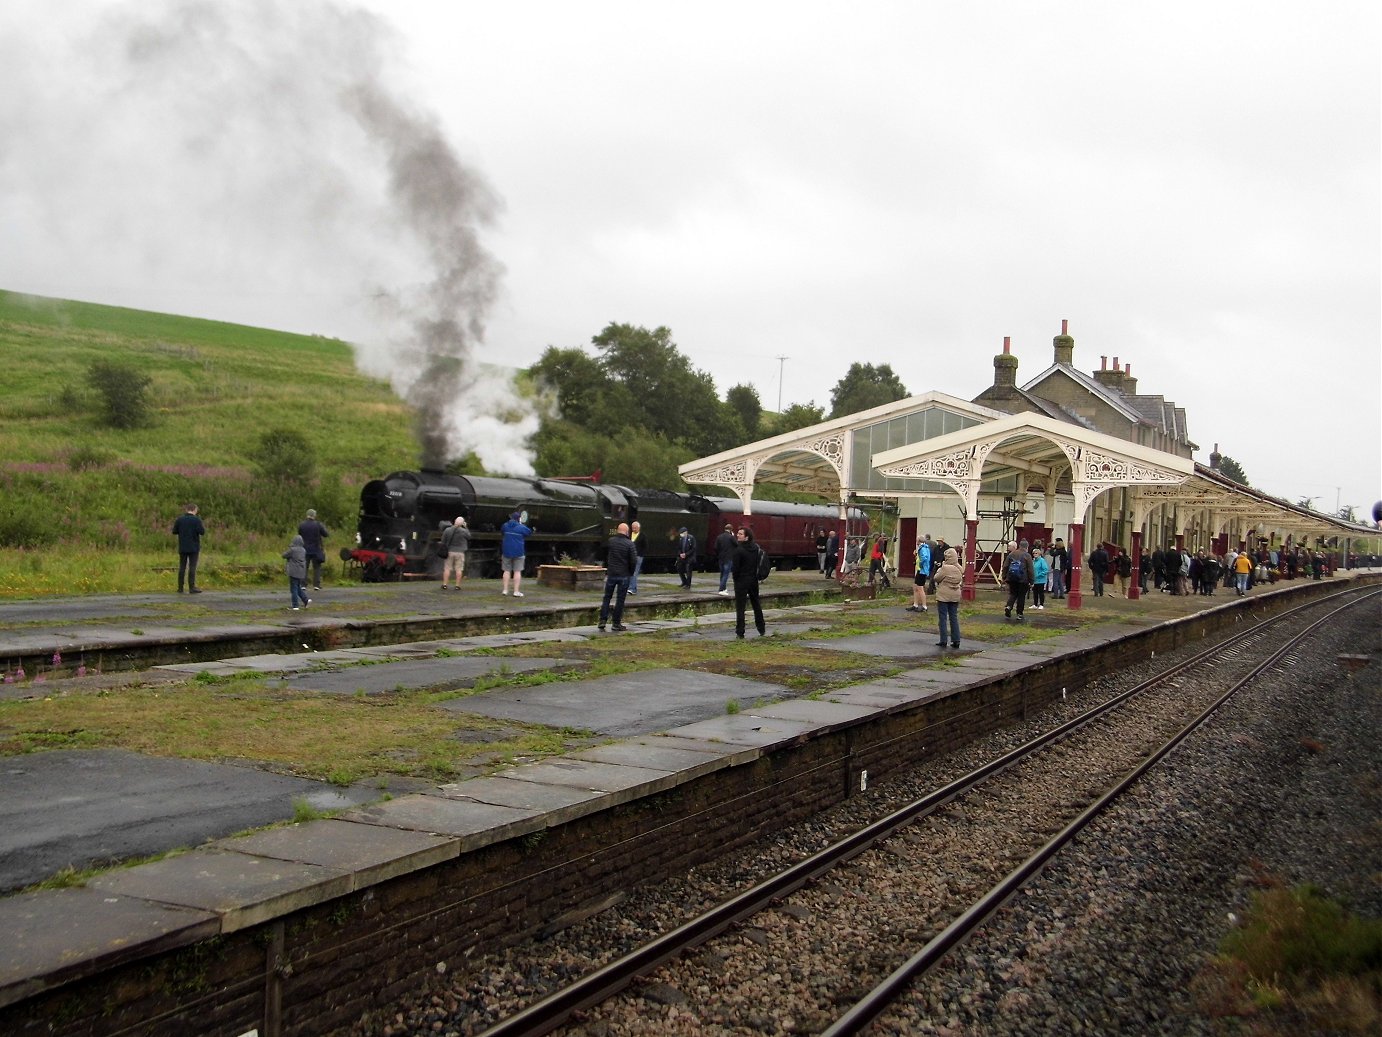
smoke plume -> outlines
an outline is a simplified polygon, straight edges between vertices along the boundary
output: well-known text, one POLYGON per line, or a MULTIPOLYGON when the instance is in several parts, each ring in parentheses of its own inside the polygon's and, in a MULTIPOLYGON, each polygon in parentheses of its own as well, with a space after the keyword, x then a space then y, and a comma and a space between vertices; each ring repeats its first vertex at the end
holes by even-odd
POLYGON ((434 116, 409 104, 397 38, 386 24, 367 12, 327 0, 156 0, 113 4, 86 25, 0 44, 0 60, 27 103, 0 106, 0 138, 33 145, 0 153, 0 192, 15 201, 10 215, 26 238, 47 243, 32 268, 60 268, 73 296, 350 338, 362 371, 385 378, 417 409, 424 464, 433 467, 473 450, 491 472, 532 474, 526 443, 538 424, 532 405, 515 393, 508 373, 481 356, 487 316, 499 295, 502 269, 480 239, 501 208, 490 185, 462 162, 434 116))

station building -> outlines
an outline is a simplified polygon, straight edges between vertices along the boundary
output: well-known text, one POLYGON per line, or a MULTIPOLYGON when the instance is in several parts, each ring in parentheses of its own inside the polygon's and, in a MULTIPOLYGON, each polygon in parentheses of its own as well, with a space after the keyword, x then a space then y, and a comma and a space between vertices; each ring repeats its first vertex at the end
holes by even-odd
MULTIPOLYGON (((910 576, 913 546, 924 532, 965 549, 967 599, 983 581, 999 582, 1002 553, 1009 540, 1065 541, 1077 566, 1097 542, 1131 553, 1135 563, 1143 549, 1171 546, 1227 552, 1240 546, 1318 544, 1325 537, 1365 537, 1370 529, 1306 510, 1238 484, 1219 473, 1217 445, 1208 466, 1196 463, 1185 410, 1160 394, 1141 393, 1130 366, 1104 355, 1098 369, 1087 375, 1074 366, 1074 340, 1065 321, 1053 340, 1052 364, 1024 384, 1017 383, 1018 361, 1007 340, 994 361, 994 383, 969 401, 932 391, 682 464, 679 470, 687 484, 726 487, 739 496, 749 514, 754 485, 772 483, 839 503, 841 532, 851 535, 845 512, 850 505, 872 507, 873 533, 887 535, 899 573, 910 576)), ((1069 605, 1080 605, 1076 570, 1069 605)))

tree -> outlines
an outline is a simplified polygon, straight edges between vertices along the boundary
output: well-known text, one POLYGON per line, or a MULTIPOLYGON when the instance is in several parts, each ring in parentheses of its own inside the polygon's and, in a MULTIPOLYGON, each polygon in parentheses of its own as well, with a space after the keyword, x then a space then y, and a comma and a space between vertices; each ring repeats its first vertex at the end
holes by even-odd
POLYGON ((1316 510, 1314 505, 1315 497, 1305 497, 1298 501, 1296 505, 1297 507, 1312 511, 1316 510))
POLYGON ((626 324, 611 323, 591 340, 603 355, 600 363, 608 377, 628 392, 629 425, 644 431, 658 433, 671 442, 684 444, 699 454, 713 453, 722 434, 716 427, 721 404, 710 374, 694 369, 672 340, 670 330, 663 325, 653 330, 626 324))
POLYGON ((910 394, 888 364, 877 365, 856 363, 852 364, 847 373, 836 385, 832 391, 831 418, 855 413, 907 398, 910 394))
POLYGON ((825 420, 824 410, 813 402, 808 404, 793 404, 771 419, 769 433, 773 435, 779 435, 821 423, 825 420))
POLYGON ((612 381, 599 359, 591 356, 580 349, 549 347, 529 372, 536 382, 555 396, 560 418, 587 428, 613 431, 632 423, 628 412, 631 401, 627 389, 612 381))
POLYGON ((1249 487, 1250 483, 1241 465, 1234 459, 1227 455, 1221 455, 1218 470, 1221 475, 1241 485, 1249 487))
POLYGON ((757 391, 753 386, 740 384, 733 387, 726 392, 726 402, 739 416, 747 437, 757 437, 760 426, 763 408, 757 391))
POLYGON ((149 409, 146 392, 153 379, 129 366, 106 360, 98 360, 91 363, 87 372, 87 381, 102 397, 103 424, 120 429, 131 429, 147 424, 149 420, 149 409))
POLYGON ((1356 515, 1356 508, 1352 505, 1346 505, 1341 507, 1337 513, 1337 517, 1347 522, 1354 523, 1358 522, 1356 515))

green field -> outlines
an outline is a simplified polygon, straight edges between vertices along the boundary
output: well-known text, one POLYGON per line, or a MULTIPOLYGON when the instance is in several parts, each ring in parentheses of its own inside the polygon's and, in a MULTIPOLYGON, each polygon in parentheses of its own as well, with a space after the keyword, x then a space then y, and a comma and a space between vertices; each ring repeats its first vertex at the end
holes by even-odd
POLYGON ((336 535, 328 545, 333 551, 352 537, 359 489, 367 479, 395 469, 416 467, 419 454, 410 409, 387 384, 356 371, 351 346, 340 340, 276 332, 224 323, 0 292, 0 352, 6 371, 0 418, 0 598, 58 593, 168 589, 168 576, 155 568, 177 563, 170 526, 188 500, 197 502, 208 529, 202 568, 223 569, 221 582, 261 579, 255 565, 278 578, 280 556, 306 508, 315 507, 336 535), (92 363, 104 360, 132 368, 149 378, 147 424, 128 430, 110 428, 102 422, 101 398, 87 378, 92 363), (253 458, 261 436, 268 430, 294 430, 309 442, 317 473, 309 486, 276 484, 257 474, 253 458))

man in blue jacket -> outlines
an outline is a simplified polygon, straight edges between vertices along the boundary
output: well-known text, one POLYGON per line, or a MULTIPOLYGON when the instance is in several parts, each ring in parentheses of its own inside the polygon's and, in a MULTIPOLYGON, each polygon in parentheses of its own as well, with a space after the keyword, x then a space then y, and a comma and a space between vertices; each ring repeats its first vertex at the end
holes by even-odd
POLYGON ((510 593, 509 584, 511 573, 513 577, 513 597, 524 597, 520 589, 526 554, 526 540, 534 531, 521 521, 521 513, 516 511, 501 528, 502 538, 501 548, 502 594, 506 595, 510 593))

